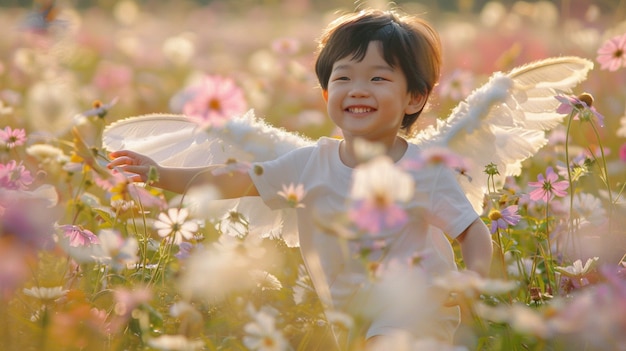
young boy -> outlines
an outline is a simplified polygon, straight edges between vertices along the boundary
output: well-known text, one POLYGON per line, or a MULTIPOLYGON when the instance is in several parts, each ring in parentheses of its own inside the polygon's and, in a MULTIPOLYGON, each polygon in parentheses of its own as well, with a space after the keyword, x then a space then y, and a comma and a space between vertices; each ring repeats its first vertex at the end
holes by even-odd
POLYGON ((315 68, 330 117, 342 132, 344 140, 321 138, 316 145, 300 148, 277 159, 257 164, 263 172, 212 174, 211 169, 219 166, 188 169, 164 168, 145 156, 129 151, 113 152, 110 167, 120 167, 136 181, 145 181, 150 167, 156 167, 159 174, 158 187, 183 193, 189 184, 212 184, 220 188, 224 197, 260 196, 271 209, 288 206, 285 199, 278 194, 286 184, 302 184, 306 193, 297 211, 301 252, 315 288, 327 308, 345 312, 364 321, 362 333, 370 345, 383 341, 398 331, 409 333, 416 338, 433 338, 451 342, 458 321, 458 308, 443 307, 445 296, 438 296, 434 290, 393 292, 394 286, 381 287, 380 282, 406 283, 416 278, 421 287, 428 287, 432 277, 455 269, 451 247, 442 232, 459 241, 466 267, 484 276, 488 274, 492 251, 489 231, 475 212, 457 183, 453 172, 443 166, 433 166, 410 172, 415 184, 415 195, 403 205, 409 220, 400 227, 386 230, 373 240, 369 238, 345 239, 328 230, 328 224, 347 212, 353 171, 360 163, 355 146, 359 138, 384 145, 387 155, 396 165, 419 156, 419 148, 398 135, 401 130, 409 130, 421 112, 439 76, 441 60, 439 38, 433 29, 421 19, 378 10, 369 10, 344 16, 331 23, 320 39, 319 52, 315 68), (364 247, 368 248, 367 261, 388 268, 402 266, 399 270, 387 270, 402 273, 391 280, 373 276, 371 266, 362 259, 364 247))

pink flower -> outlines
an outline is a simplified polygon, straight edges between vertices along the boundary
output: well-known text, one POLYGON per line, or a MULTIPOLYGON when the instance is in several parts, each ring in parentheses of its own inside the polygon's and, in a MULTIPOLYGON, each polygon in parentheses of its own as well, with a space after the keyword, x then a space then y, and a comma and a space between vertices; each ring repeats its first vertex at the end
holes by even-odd
POLYGON ((380 197, 357 201, 349 212, 349 218, 356 224, 358 228, 375 234, 380 232, 383 228, 394 229, 405 225, 408 219, 406 212, 397 204, 388 201, 388 199, 383 196, 380 197))
POLYGON ((619 150, 619 158, 624 162, 626 162, 626 143, 625 143, 623 144, 622 144, 619 150))
POLYGON ((593 101, 593 97, 589 94, 584 93, 577 97, 571 96, 555 96, 556 99, 562 103, 557 107, 556 112, 562 114, 569 114, 574 113, 573 120, 590 121, 593 116, 597 118, 600 126, 604 126, 604 116, 599 113, 592 105, 593 101))
POLYGON ((0 187, 13 190, 24 190, 33 182, 33 178, 30 173, 21 163, 19 165, 15 160, 11 160, 6 164, 0 164, 0 187))
POLYGON ((271 45, 273 51, 281 56, 288 56, 296 54, 300 48, 300 42, 294 38, 285 37, 274 40, 271 45))
POLYGON ((189 98, 184 103, 182 107, 183 113, 193 118, 199 119, 203 124, 214 125, 221 125, 227 120, 234 116, 242 114, 247 108, 247 104, 242 89, 239 88, 232 79, 218 76, 207 76, 202 79, 200 83, 185 90, 183 94, 189 98))
POLYGON ((447 167, 456 171, 463 175, 467 176, 467 173, 470 169, 470 163, 464 158, 455 153, 449 149, 435 146, 424 149, 420 152, 419 157, 405 161, 401 165, 402 169, 416 171, 428 165, 435 165, 442 164, 447 167))
POLYGON ((400 204, 408 201, 413 197, 415 185, 411 176, 395 166, 387 156, 379 156, 370 161, 355 168, 353 175, 353 183, 351 191, 351 197, 354 201, 348 212, 348 216, 358 228, 372 234, 377 234, 384 229, 394 229, 405 225, 408 220, 408 216, 400 204))
POLYGON ((12 149, 16 147, 24 144, 26 140, 26 135, 24 129, 12 129, 9 125, 3 129, 0 129, 0 143, 4 144, 7 149, 12 149))
POLYGON ((624 34, 613 37, 605 42, 597 51, 598 55, 596 59, 601 65, 601 69, 606 69, 610 71, 615 71, 622 67, 626 67, 626 33, 624 34))
POLYGON ((100 242, 97 236, 90 231, 79 226, 73 225, 63 225, 59 228, 64 232, 65 237, 69 238, 69 245, 72 247, 77 247, 90 246, 93 244, 99 244, 100 242))
POLYGON ((470 94, 474 86, 474 77, 471 71, 456 69, 448 77, 444 77, 439 86, 439 95, 442 97, 449 97, 453 100, 458 101, 462 100, 470 94))
POLYGON ((569 183, 566 181, 558 181, 558 175, 554 172, 552 167, 548 167, 546 170, 546 174, 545 179, 542 173, 538 175, 538 181, 534 182, 529 182, 528 185, 535 188, 529 195, 531 200, 534 201, 542 200, 547 203, 553 196, 565 197, 567 193, 565 190, 569 187, 569 183))

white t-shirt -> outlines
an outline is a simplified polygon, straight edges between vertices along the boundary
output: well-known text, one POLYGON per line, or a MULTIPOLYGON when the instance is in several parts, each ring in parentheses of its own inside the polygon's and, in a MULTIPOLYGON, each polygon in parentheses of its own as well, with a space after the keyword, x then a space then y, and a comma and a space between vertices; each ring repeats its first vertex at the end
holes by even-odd
MULTIPOLYGON (((443 166, 430 166, 411 173, 416 185, 415 196, 403 206, 410 220, 399 230, 383 232, 376 241, 366 238, 346 240, 334 231, 345 217, 351 186, 353 169, 345 165, 339 158, 340 139, 322 138, 315 145, 297 149, 275 160, 257 163, 264 171, 260 174, 249 172, 262 200, 272 209, 285 208, 289 203, 278 193, 286 184, 303 184, 306 194, 302 201, 304 208, 297 208, 297 215, 300 246, 304 261, 320 299, 329 308, 347 312, 371 320, 366 336, 385 334, 394 329, 408 330, 417 336, 436 333, 442 338, 451 338, 458 319, 458 309, 440 309, 440 304, 423 290, 434 276, 456 269, 451 245, 441 231, 454 238, 464 231, 478 216, 460 188, 452 171, 443 166), (411 267, 394 280, 386 280, 374 273, 372 262, 378 267, 411 267), (368 254, 363 254, 363 248, 369 248, 368 254), (447 325, 442 327, 437 321, 447 325)), ((408 148, 399 163, 418 156, 419 148, 410 142, 408 148)), ((440 303, 444 297, 437 297, 440 303)))

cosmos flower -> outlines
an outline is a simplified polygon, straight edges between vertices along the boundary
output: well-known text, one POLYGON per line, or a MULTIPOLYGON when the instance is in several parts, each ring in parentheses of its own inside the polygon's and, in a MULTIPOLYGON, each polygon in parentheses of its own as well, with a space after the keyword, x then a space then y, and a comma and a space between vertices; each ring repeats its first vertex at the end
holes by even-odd
POLYGON ((268 311, 264 309, 257 311, 250 307, 253 320, 244 326, 244 330, 246 334, 243 338, 243 344, 251 350, 266 351, 280 351, 289 349, 289 344, 280 331, 276 326, 276 321, 275 316, 268 311))
POLYGON ((139 248, 137 239, 133 237, 124 238, 118 231, 110 229, 104 229, 99 232, 100 248, 101 248, 100 259, 103 263, 107 264, 115 270, 120 270, 139 261, 137 253, 139 248))
POLYGON ((499 229, 506 229, 510 226, 514 226, 521 220, 521 216, 517 213, 518 209, 518 205, 511 205, 502 210, 503 211, 493 209, 489 214, 489 218, 491 221, 491 234, 495 233, 499 229))
POLYGON ((555 270, 569 277, 581 277, 587 274, 592 270, 599 259, 599 257, 594 257, 588 259, 584 265, 580 259, 573 262, 572 265, 563 267, 561 266, 556 266, 555 270))
POLYGON ((60 285, 56 287, 34 287, 29 289, 27 288, 23 289, 24 294, 38 299, 44 301, 52 301, 64 296, 67 294, 68 290, 63 289, 60 285))
POLYGON ((288 202, 289 207, 296 208, 303 208, 306 206, 301 202, 306 194, 303 184, 298 184, 297 186, 292 183, 288 186, 283 185, 282 190, 278 192, 278 195, 284 198, 288 202))
POLYGON ((109 192, 111 196, 110 200, 112 206, 117 208, 121 207, 120 204, 125 204, 123 207, 132 207, 137 204, 144 208, 151 207, 162 209, 166 207, 165 200, 155 192, 131 182, 129 180, 124 174, 114 170, 112 173, 113 176, 108 178, 102 178, 98 176, 94 176, 94 182, 100 187, 109 192))
POLYGON ((14 190, 25 190, 34 180, 30 172, 23 166, 21 162, 18 164, 14 159, 5 164, 0 164, 0 187, 2 188, 14 190))
POLYGON ((301 44, 297 39, 288 37, 283 37, 274 40, 271 44, 272 50, 280 56, 290 56, 295 54, 299 51, 301 44))
POLYGON ((580 192, 574 195, 573 202, 571 210, 572 210, 571 216, 582 221, 587 221, 598 226, 606 222, 607 218, 606 210, 603 207, 602 201, 590 193, 580 192))
POLYGON ((471 166, 469 161, 450 150, 451 149, 440 147, 428 147, 420 152, 419 157, 405 161, 400 165, 407 170, 418 170, 429 165, 436 165, 441 164, 462 174, 467 176, 467 172, 469 171, 471 166))
POLYGON ((539 174, 537 182, 529 182, 528 185, 534 189, 529 194, 531 200, 536 201, 541 200, 547 203, 554 196, 564 197, 567 193, 565 190, 569 187, 569 183, 566 181, 558 181, 558 175, 554 172, 552 167, 548 167, 546 170, 546 176, 539 174))
POLYGON ((469 95, 474 87, 474 77, 471 71, 466 70, 456 69, 448 76, 444 78, 439 86, 439 95, 442 97, 448 97, 453 100, 460 101, 469 95))
POLYGON ((0 143, 5 145, 6 149, 12 149, 18 146, 23 145, 26 141, 26 134, 24 129, 13 129, 9 126, 7 126, 3 129, 0 129, 0 143))
POLYGON ((619 158, 624 162, 626 162, 626 143, 625 143, 621 145, 619 149, 619 158))
POLYGON ((154 224, 154 226, 157 230, 158 235, 162 237, 169 237, 169 240, 172 240, 174 244, 178 245, 185 239, 189 240, 193 238, 195 232, 198 231, 198 224, 194 221, 186 221, 189 214, 187 208, 169 208, 167 213, 163 212, 159 214, 158 219, 154 224))
POLYGON ((161 336, 152 337, 148 339, 147 344, 151 347, 158 350, 169 351, 188 351, 201 350, 205 344, 200 340, 191 340, 183 335, 159 335, 161 336))
POLYGON ((96 116, 100 118, 104 118, 110 109, 118 102, 118 98, 116 97, 108 103, 102 103, 101 101, 97 100, 93 102, 93 108, 83 112, 80 115, 85 117, 96 116))
POLYGON ((247 105, 243 91, 232 79, 219 76, 204 76, 199 83, 188 88, 172 99, 182 100, 182 112, 186 115, 198 120, 204 125, 213 125, 220 126, 227 120, 234 116, 241 115, 247 109, 247 105))
POLYGON ((80 226, 74 225, 63 225, 59 227, 64 233, 65 237, 69 239, 69 245, 72 247, 88 247, 94 244, 100 244, 100 241, 96 235, 91 231, 80 226))
POLYGON ((604 116, 598 112, 592 105, 594 100, 591 94, 583 93, 577 97, 571 96, 562 96, 558 95, 554 97, 562 103, 556 108, 556 113, 567 114, 575 113, 573 117, 574 120, 589 121, 595 116, 597 118, 599 126, 604 126, 604 116))
POLYGON ((119 288, 114 290, 113 293, 115 303, 112 311, 111 328, 113 332, 119 331, 126 326, 128 322, 132 317, 133 311, 143 304, 149 302, 152 298, 152 292, 149 288, 141 287, 135 287, 133 288, 119 288))
POLYGON ((236 237, 243 237, 248 234, 249 222, 247 218, 240 212, 235 208, 228 211, 218 220, 216 227, 221 233, 231 236, 236 237))
POLYGON ((283 286, 278 278, 272 274, 263 270, 254 269, 248 272, 251 280, 255 282, 257 287, 263 291, 268 290, 281 290, 283 286))
POLYGON ((615 71, 622 67, 626 67, 626 33, 613 37, 604 42, 604 43, 597 51, 598 57, 597 55, 596 61, 601 64, 600 68, 604 70, 615 71))
POLYGON ((406 212, 398 203, 407 201, 412 198, 415 186, 413 180, 409 174, 401 170, 394 165, 391 159, 385 156, 381 156, 357 167, 353 173, 353 183, 350 196, 354 201, 348 212, 349 217, 359 229, 375 234, 380 232, 384 228, 397 228, 403 226, 408 220, 406 212))

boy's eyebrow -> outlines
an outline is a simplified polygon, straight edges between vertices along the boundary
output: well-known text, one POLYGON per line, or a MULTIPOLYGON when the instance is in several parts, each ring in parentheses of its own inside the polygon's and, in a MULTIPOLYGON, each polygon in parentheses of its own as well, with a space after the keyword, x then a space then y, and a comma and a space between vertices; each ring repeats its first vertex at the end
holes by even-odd
MULTIPOLYGON (((387 65, 375 65, 370 67, 370 69, 377 70, 384 70, 391 71, 391 72, 395 71, 394 67, 387 65)), ((334 67, 333 67, 332 71, 336 71, 340 70, 349 69, 351 65, 347 64, 340 64, 334 67)))

